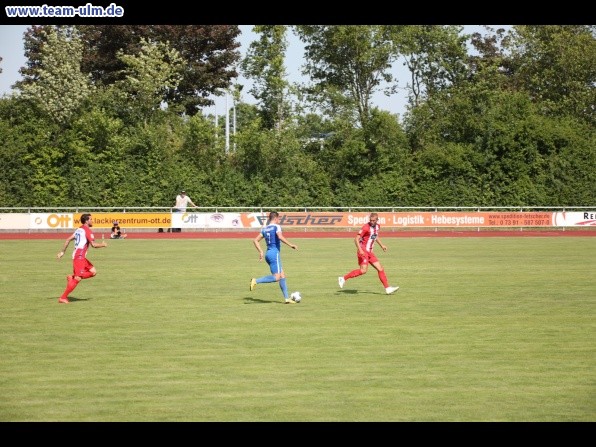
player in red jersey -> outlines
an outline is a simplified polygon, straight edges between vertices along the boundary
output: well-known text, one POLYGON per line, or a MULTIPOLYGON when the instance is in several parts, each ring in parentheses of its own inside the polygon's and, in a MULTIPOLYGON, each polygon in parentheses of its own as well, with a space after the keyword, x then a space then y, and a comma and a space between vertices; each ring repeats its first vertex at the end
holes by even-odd
POLYGON ((369 222, 362 226, 354 240, 357 248, 357 258, 360 268, 352 271, 343 276, 338 277, 339 288, 343 288, 345 283, 348 279, 356 277, 367 273, 369 263, 377 270, 379 278, 383 285, 387 294, 391 294, 398 290, 398 286, 393 287, 389 285, 385 272, 377 257, 373 252, 375 242, 378 243, 382 250, 386 252, 387 248, 382 242, 379 237, 380 224, 378 224, 378 213, 371 213, 369 217, 369 222))
POLYGON ((67 286, 63 293, 59 299, 59 303, 69 303, 68 296, 76 287, 81 280, 92 277, 96 275, 96 270, 92 263, 86 257, 88 247, 99 248, 107 247, 107 243, 103 242, 100 244, 95 243, 94 236, 91 230, 93 224, 93 220, 91 214, 81 214, 81 225, 71 236, 66 239, 63 249, 57 255, 58 259, 62 258, 71 241, 75 239, 75 245, 73 255, 73 275, 67 275, 67 286))

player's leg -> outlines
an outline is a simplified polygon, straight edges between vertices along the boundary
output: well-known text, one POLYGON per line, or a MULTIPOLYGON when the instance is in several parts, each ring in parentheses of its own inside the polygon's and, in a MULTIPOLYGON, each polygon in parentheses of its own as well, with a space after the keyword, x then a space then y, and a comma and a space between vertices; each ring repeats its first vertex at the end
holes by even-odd
POLYGON ((86 259, 84 259, 83 265, 79 272, 76 276, 79 276, 81 279, 85 279, 90 278, 96 276, 97 273, 95 268, 91 262, 86 259))
POLYGON ((287 285, 285 274, 283 270, 283 268, 280 273, 279 285, 283 295, 285 301, 286 299, 286 302, 289 298, 288 290, 287 285))
POLYGON ((265 255, 265 259, 270 268, 271 274, 257 278, 251 278, 250 288, 251 292, 255 288, 257 284, 275 282, 280 280, 280 276, 279 274, 281 270, 278 265, 279 259, 279 252, 271 252, 268 250, 265 255))
POLYGON ((67 276, 67 285, 65 289, 59 299, 59 303, 69 303, 68 296, 77 286, 81 279, 81 277, 77 274, 84 269, 85 263, 80 260, 73 260, 73 274, 67 276))
POLYGON ((378 274, 378 276, 384 287, 387 294, 391 294, 398 290, 400 288, 397 286, 394 287, 389 285, 385 272, 382 266, 378 260, 376 260, 376 261, 372 263, 373 267, 377 270, 378 274))
POLYGON ((59 298, 58 302, 61 303, 69 303, 68 296, 77 285, 79 281, 75 281, 74 276, 75 275, 68 275, 67 278, 67 285, 61 296, 59 298))
POLYGON ((352 271, 343 276, 338 279, 341 288, 345 283, 348 279, 357 277, 367 273, 369 261, 367 256, 362 256, 358 253, 357 257, 359 268, 352 271), (342 277, 344 281, 340 281, 342 277))
POLYGON ((378 260, 376 261, 371 263, 373 267, 377 270, 378 276, 380 280, 385 288, 389 287, 389 284, 386 275, 382 266, 378 260))
POLYGON ((256 278, 255 282, 258 284, 264 283, 277 282, 278 280, 279 279, 275 276, 277 275, 268 275, 258 278, 256 278))
POLYGON ((278 264, 278 268, 280 269, 278 274, 275 275, 279 277, 279 281, 280 289, 281 289, 285 304, 294 304, 297 302, 292 299, 289 296, 286 278, 285 273, 281 265, 281 260, 279 260, 278 264))

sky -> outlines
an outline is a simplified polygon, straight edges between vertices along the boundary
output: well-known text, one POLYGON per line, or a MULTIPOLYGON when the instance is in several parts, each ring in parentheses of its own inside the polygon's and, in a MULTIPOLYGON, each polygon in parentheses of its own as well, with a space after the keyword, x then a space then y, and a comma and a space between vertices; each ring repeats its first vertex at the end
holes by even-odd
MULTIPOLYGON (((0 97, 11 93, 11 87, 20 77, 19 70, 25 63, 23 43, 23 34, 30 25, 0 25, 0 55, 3 59, 0 63, 1 72, 0 77, 0 97)), ((392 71, 393 77, 398 79, 398 91, 389 97, 382 93, 383 85, 371 98, 373 106, 403 116, 407 102, 407 92, 405 88, 410 78, 409 71, 403 65, 403 61, 397 61, 394 65, 392 71)), ((304 63, 302 42, 290 31, 288 35, 288 49, 285 62, 289 82, 297 82, 302 83, 307 81, 300 72, 304 63)), ((240 25, 241 33, 239 37, 241 55, 244 57, 251 42, 255 40, 256 36, 252 31, 253 25, 240 25)), ((213 97, 216 106, 204 109, 205 113, 225 115, 226 101, 225 96, 213 97)), ((250 81, 240 76, 237 82, 244 85, 241 98, 243 102, 254 104, 255 100, 248 92, 251 86, 250 81)), ((482 31, 482 27, 478 25, 466 25, 465 32, 482 31)), ((231 99, 228 99, 228 108, 231 108, 231 99)), ((494 27, 500 27, 503 25, 490 25, 494 27)))

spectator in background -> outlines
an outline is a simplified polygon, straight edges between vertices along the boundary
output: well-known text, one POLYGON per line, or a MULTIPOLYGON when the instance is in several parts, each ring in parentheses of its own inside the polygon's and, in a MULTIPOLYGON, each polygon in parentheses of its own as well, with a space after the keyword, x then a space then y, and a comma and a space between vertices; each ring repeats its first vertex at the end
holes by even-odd
POLYGON ((111 239, 123 239, 127 237, 127 236, 124 230, 122 230, 120 226, 118 221, 113 221, 113 226, 111 230, 111 239))
MULTIPOLYGON (((181 190, 180 194, 176 196, 174 212, 178 212, 185 213, 188 205, 190 205, 196 208, 197 206, 194 204, 189 196, 187 196, 185 190, 181 190)), ((172 232, 181 232, 181 228, 172 228, 172 232)))
POLYGON ((186 212, 186 209, 189 204, 192 206, 196 208, 197 207, 192 201, 190 197, 186 195, 186 193, 183 189, 178 196, 177 194, 175 205, 175 207, 174 211, 181 212, 186 212))

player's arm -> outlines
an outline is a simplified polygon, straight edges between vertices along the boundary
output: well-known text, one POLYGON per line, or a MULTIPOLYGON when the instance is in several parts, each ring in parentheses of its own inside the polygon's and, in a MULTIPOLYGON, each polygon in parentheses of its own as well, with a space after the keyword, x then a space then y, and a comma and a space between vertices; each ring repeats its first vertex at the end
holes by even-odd
POLYGON ((285 244, 293 249, 297 249, 298 248, 297 245, 294 244, 289 242, 282 234, 278 232, 277 234, 280 240, 281 241, 285 244))
POLYGON ((66 239, 64 243, 64 245, 61 251, 57 254, 57 258, 59 259, 63 256, 71 241, 74 240, 75 236, 74 232, 73 234, 66 239))
POLYGON ((357 252, 362 255, 364 255, 364 251, 361 246, 360 243, 361 236, 361 232, 359 232, 354 239, 355 244, 357 248, 357 252))
POLYGON ((94 248, 103 248, 108 246, 107 243, 108 242, 96 243, 94 240, 90 242, 90 245, 94 248))
POLYGON ((387 250, 387 247, 383 244, 378 236, 377 235, 376 241, 384 252, 385 251, 387 250))
POLYGON ((260 233, 259 232, 258 236, 253 239, 253 243, 255 247, 259 253, 259 260, 262 260, 263 258, 263 252, 260 245, 260 241, 263 239, 263 235, 260 233))

